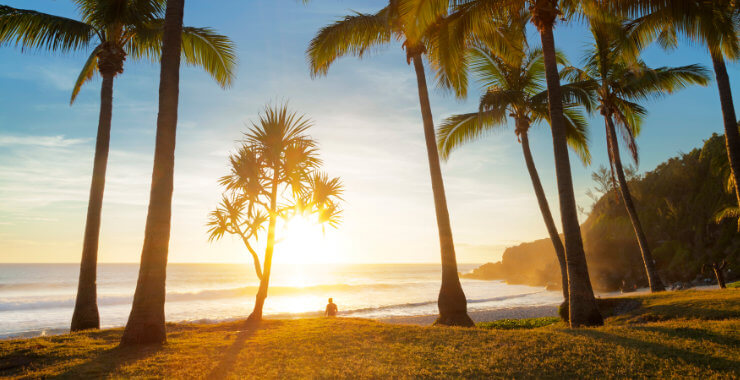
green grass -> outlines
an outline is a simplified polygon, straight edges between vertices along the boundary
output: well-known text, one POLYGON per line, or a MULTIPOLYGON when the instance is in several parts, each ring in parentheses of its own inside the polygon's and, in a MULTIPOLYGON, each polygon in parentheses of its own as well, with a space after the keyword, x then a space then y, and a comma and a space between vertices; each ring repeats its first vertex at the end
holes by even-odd
POLYGON ((519 319, 505 319, 489 322, 478 323, 477 326, 481 328, 488 329, 513 330, 516 329, 530 329, 542 327, 561 322, 560 317, 545 317, 541 318, 519 319))
POLYGON ((619 311, 619 302, 639 302, 638 308, 608 318, 605 327, 570 329, 563 323, 542 319, 486 324, 485 328, 456 328, 391 325, 367 320, 343 318, 265 321, 259 328, 249 327, 241 321, 210 325, 172 324, 168 325, 168 344, 158 347, 116 348, 122 329, 116 329, 28 339, 0 341, 0 377, 19 378, 222 378, 498 378, 632 378, 636 377, 681 378, 740 378, 740 290, 685 291, 619 299, 613 309, 619 311))
POLYGON ((727 284, 726 285, 727 288, 731 288, 732 289, 736 288, 740 288, 740 281, 737 281, 727 284))

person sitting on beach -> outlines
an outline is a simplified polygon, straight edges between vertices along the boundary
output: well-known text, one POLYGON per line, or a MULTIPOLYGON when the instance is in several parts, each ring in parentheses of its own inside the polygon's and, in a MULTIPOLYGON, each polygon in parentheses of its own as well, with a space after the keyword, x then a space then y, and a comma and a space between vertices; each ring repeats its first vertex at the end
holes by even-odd
POLYGON ((338 308, 336 304, 334 303, 333 302, 333 298, 329 298, 328 301, 325 312, 325 316, 330 317, 334 317, 336 316, 338 312, 338 308))

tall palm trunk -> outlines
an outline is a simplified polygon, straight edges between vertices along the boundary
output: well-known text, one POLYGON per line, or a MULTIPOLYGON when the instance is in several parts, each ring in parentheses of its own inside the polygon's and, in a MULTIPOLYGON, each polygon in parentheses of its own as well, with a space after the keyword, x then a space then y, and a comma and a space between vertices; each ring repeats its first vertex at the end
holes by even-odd
POLYGON ((264 270, 262 271, 262 275, 253 310, 247 320, 251 322, 260 322, 262 318, 264 302, 267 296, 271 271, 272 258, 274 252, 276 223, 277 217, 277 203, 278 181, 279 170, 276 167, 273 177, 272 188, 270 202, 270 215, 268 227, 267 244, 265 254, 264 270))
MULTIPOLYGON (((726 148, 730 164, 732 177, 736 184, 740 184, 740 137, 732 96, 730 82, 723 56, 720 54, 711 53, 714 68, 723 116, 725 135, 726 148)), ((740 207, 740 186, 734 186, 737 203, 740 207)))
POLYGON ((520 135, 521 143, 526 164, 533 186, 540 210, 554 248, 560 266, 562 290, 565 305, 568 305, 568 281, 567 266, 564 248, 551 213, 547 199, 536 168, 531 153, 528 137, 529 122, 517 120, 517 129, 521 131, 520 135), (521 126, 518 124, 526 124, 521 126))
POLYGON ((467 301, 459 279, 456 258, 445 193, 435 136, 433 120, 422 59, 420 52, 411 56, 416 73, 421 111, 422 115, 427 152, 438 228, 441 252, 442 270, 442 282, 438 299, 439 317, 436 323, 441 325, 462 326, 474 326, 473 322, 467 314, 467 301))
POLYGON ((598 325, 603 324, 603 319, 597 307, 590 281, 581 235, 572 181, 563 113, 562 99, 555 50, 553 28, 557 14, 556 3, 552 0, 538 0, 533 11, 533 21, 537 26, 540 33, 545 65, 548 92, 549 110, 551 118, 551 129, 553 140, 555 163, 562 223, 564 235, 569 287, 569 318, 571 327, 598 325))
POLYGON ((96 275, 102 206, 109 148, 112 115, 113 85, 115 74, 108 72, 102 75, 101 100, 92 178, 89 197, 81 260, 77 295, 71 323, 71 331, 77 331, 89 329, 100 329, 100 323, 97 302, 96 275))
POLYGON ((652 292, 664 291, 665 287, 659 277, 655 268, 655 263, 650 250, 649 245, 637 213, 634 204, 623 169, 615 127, 611 115, 606 114, 605 118, 607 129, 606 133, 608 141, 608 148, 611 162, 616 173, 619 186, 619 191, 636 235, 642 256, 650 288, 652 292))
POLYGON ((159 97, 159 109, 151 190, 139 275, 131 312, 121 340, 121 345, 157 343, 166 343, 165 318, 164 314, 166 270, 170 232, 174 169, 174 159, 178 110, 180 57, 181 53, 181 36, 183 24, 184 0, 168 0, 164 24, 159 97))

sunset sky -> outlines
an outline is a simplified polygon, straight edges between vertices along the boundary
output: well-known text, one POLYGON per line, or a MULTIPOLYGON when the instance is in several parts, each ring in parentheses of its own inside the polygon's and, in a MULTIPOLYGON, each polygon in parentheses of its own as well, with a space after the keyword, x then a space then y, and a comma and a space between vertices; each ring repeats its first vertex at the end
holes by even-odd
MULTIPOLYGON (((439 262, 438 240, 414 73, 398 43, 365 59, 343 58, 330 69, 328 76, 311 80, 305 56, 306 47, 319 28, 354 10, 367 13, 382 8, 383 1, 353 0, 321 0, 305 5, 293 0, 187 0, 184 23, 194 26, 211 26, 236 41, 240 63, 235 86, 224 91, 203 72, 190 66, 182 69, 170 262, 238 262, 248 259, 245 249, 234 239, 208 243, 205 224, 208 212, 217 205, 221 193, 215 180, 226 173, 226 158, 264 104, 288 101, 292 109, 306 114, 316 122, 311 134, 318 140, 327 173, 341 177, 346 185, 344 222, 338 230, 316 231, 311 239, 288 238, 276 252, 277 262, 439 262)), ((100 80, 87 84, 73 107, 68 106, 72 86, 89 52, 66 55, 42 52, 22 53, 17 47, 0 47, 0 262, 77 262, 80 256, 99 107, 100 80)), ((475 263, 498 260, 505 247, 547 236, 513 129, 506 129, 454 153, 443 169, 459 263, 475 263)), ((159 67, 150 63, 127 61, 125 71, 115 82, 113 122, 100 245, 100 262, 136 262, 140 258, 153 157, 159 67)), ((700 145, 702 140, 723 129, 717 92, 713 82, 708 88, 695 87, 647 105, 650 112, 638 141, 641 154, 640 171, 651 170, 661 161, 700 145)), ((573 159, 573 174, 579 205, 588 209, 592 201, 584 194, 592 184, 589 174, 607 161, 602 120, 594 117, 591 124, 592 167, 586 168, 573 159)), ((554 213, 558 216, 550 132, 544 124, 532 133, 532 149, 554 213)), ((458 101, 442 90, 431 88, 431 101, 436 123, 454 113, 475 111, 480 90, 472 89, 469 101, 458 101)), ((643 57, 652 66, 700 63, 710 67, 708 54, 696 46, 667 54, 653 47, 643 57)), ((556 45, 576 64, 591 36, 583 25, 574 24, 556 29, 556 45)), ((3 4, 77 18, 71 1, 7 0, 3 4)), ((735 95, 740 95, 740 71, 737 65, 729 65, 735 95)))

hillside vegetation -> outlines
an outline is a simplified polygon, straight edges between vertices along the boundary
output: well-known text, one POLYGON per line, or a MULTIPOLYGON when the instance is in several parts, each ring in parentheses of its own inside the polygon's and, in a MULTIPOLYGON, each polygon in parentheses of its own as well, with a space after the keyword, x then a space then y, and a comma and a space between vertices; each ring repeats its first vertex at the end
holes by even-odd
POLYGON ((135 377, 158 378, 375 378, 463 377, 476 378, 504 377, 603 378, 648 377, 671 378, 737 378, 740 374, 740 291, 728 289, 715 291, 687 291, 621 298, 619 302, 636 303, 640 306, 622 314, 609 317, 604 328, 569 329, 561 322, 540 319, 531 321, 488 323, 476 328, 424 327, 385 324, 367 320, 343 318, 329 319, 269 320, 256 329, 241 321, 212 325, 168 324, 168 345, 117 349, 122 329, 115 329, 21 340, 0 341, 0 376, 14 378, 60 377, 64 378, 135 377))
MULTIPOLYGON (((722 210, 733 203, 734 198, 727 188, 729 171, 723 137, 715 134, 705 142, 703 146, 669 160, 641 176, 634 176, 630 182, 630 189, 635 199, 638 212, 651 246, 660 276, 666 284, 685 283, 716 283, 711 269, 702 270, 702 266, 727 260, 728 265, 725 270, 728 280, 737 278, 740 243, 736 220, 727 219, 717 224, 714 217, 722 210)), ((601 177, 600 189, 604 190, 581 227, 592 283, 596 289, 606 291, 619 290, 624 282, 628 287, 648 285, 638 245, 627 214, 608 177, 601 177)), ((547 238, 509 248, 504 252, 501 262, 484 265, 465 277, 484 279, 503 279, 510 283, 560 287, 560 272, 552 244, 547 238)))

